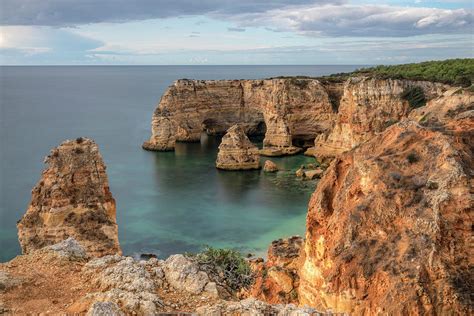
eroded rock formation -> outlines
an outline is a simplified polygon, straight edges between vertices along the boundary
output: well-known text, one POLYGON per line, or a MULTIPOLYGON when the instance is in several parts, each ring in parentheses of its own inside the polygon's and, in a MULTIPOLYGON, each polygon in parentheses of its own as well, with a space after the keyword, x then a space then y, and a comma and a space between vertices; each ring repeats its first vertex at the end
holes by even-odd
POLYGON ((409 87, 421 87, 428 99, 439 97, 448 87, 442 84, 423 81, 397 80, 387 79, 377 79, 362 77, 355 77, 347 80, 344 85, 342 98, 339 102, 338 112, 335 124, 330 133, 320 133, 315 140, 315 147, 309 149, 308 154, 314 155, 319 158, 335 156, 351 149, 381 132, 391 125, 407 117, 411 109, 408 102, 401 97, 404 90, 409 87))
POLYGON ((474 118, 471 105, 456 103, 456 111, 445 111, 446 115, 429 113, 429 106, 423 109, 428 117, 436 116, 440 125, 423 127, 415 122, 406 120, 396 124, 358 147, 336 158, 324 175, 310 201, 307 222, 304 262, 300 270, 299 302, 323 309, 358 314, 473 314, 472 287, 472 253, 468 242, 472 237, 473 182, 474 118))
POLYGON ((94 256, 121 253, 118 238, 118 231, 116 221, 116 205, 109 188, 105 165, 99 152, 98 147, 92 140, 85 138, 79 138, 75 140, 68 140, 52 150, 49 156, 45 160, 47 167, 43 172, 40 180, 32 191, 32 198, 26 213, 18 223, 18 234, 23 253, 28 253, 36 249, 59 242, 72 236, 84 246, 88 255, 94 256))
POLYGON ((169 87, 162 97, 158 106, 153 115, 152 124, 152 134, 149 140, 143 144, 143 148, 151 150, 169 150, 174 148, 175 141, 199 141, 201 132, 205 131, 209 134, 222 134, 234 124, 241 124, 248 135, 265 135, 264 146, 262 154, 275 155, 294 154, 301 150, 292 143, 302 145, 306 142, 312 141, 317 134, 329 131, 335 116, 334 111, 326 90, 318 80, 290 78, 286 79, 248 80, 179 80, 169 87))
POLYGON ((301 265, 301 252, 304 240, 299 236, 292 237, 273 241, 268 250, 267 257, 267 261, 257 260, 252 262, 252 267, 255 272, 255 282, 248 291, 247 296, 254 297, 269 303, 298 303, 298 296, 297 289, 299 285, 298 269, 301 265))
POLYGON ((219 149, 216 162, 216 167, 220 169, 229 170, 243 170, 260 169, 260 157, 258 148, 248 139, 242 126, 238 125, 235 125, 230 128, 222 139, 219 149))

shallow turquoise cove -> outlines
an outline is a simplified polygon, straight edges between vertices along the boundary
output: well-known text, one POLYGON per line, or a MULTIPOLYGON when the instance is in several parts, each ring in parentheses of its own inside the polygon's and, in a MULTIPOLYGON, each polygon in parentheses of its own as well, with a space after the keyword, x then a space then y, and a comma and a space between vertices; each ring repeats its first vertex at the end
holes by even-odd
POLYGON ((154 251, 163 257, 173 253, 197 250, 204 245, 235 248, 247 252, 262 253, 273 239, 296 234, 303 234, 307 204, 316 183, 298 181, 290 172, 312 159, 301 155, 283 158, 272 158, 280 168, 289 171, 276 174, 265 174, 261 171, 233 172, 217 171, 214 166, 218 138, 206 138, 200 143, 178 144, 175 152, 148 152, 141 149, 141 143, 149 137, 151 116, 163 92, 177 78, 220 79, 262 78, 283 75, 304 75, 313 76, 354 70, 356 66, 157 66, 131 67, 127 66, 99 67, 78 66, 36 67, 1 67, 0 68, 0 106, 0 261, 6 261, 20 253, 15 224, 25 212, 31 197, 31 190, 40 178, 44 158, 50 150, 64 140, 83 136, 93 138, 98 144, 107 167, 111 190, 116 200, 120 242, 125 254, 131 255, 154 251))

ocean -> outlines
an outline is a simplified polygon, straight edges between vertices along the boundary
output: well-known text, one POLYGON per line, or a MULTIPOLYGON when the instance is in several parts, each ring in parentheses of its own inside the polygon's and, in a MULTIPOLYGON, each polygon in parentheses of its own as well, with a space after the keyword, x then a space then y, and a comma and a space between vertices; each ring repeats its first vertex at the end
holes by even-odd
POLYGON ((195 252, 205 246, 232 248, 247 253, 263 255, 272 240, 297 234, 304 235, 307 204, 316 184, 296 179, 292 174, 302 164, 312 162, 313 158, 301 155, 271 159, 284 171, 277 174, 265 174, 261 171, 229 172, 215 170, 214 164, 220 138, 203 136, 201 143, 178 143, 175 152, 150 152, 142 150, 141 143, 150 136, 151 116, 163 92, 175 80, 180 78, 199 79, 252 79, 296 75, 317 76, 355 70, 357 66, 1 66, 0 74, 0 263, 8 260, 21 253, 17 238, 16 223, 25 212, 31 197, 31 190, 39 179, 44 166, 43 160, 50 150, 65 140, 80 137, 90 137, 96 141, 106 164, 111 191, 117 202, 117 219, 119 227, 119 240, 125 255, 137 256, 142 253, 154 253, 163 259, 172 253, 195 252))

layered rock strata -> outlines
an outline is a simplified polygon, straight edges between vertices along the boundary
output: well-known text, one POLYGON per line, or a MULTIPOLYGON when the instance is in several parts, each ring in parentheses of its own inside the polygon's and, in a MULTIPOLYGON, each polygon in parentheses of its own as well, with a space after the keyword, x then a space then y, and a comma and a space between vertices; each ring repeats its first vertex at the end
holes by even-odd
POLYGON ((267 255, 267 261, 257 260, 253 261, 252 265, 255 275, 255 282, 248 291, 247 296, 254 297, 269 303, 279 303, 283 304, 290 303, 298 303, 298 295, 297 291, 299 284, 298 270, 301 265, 302 260, 301 253, 304 242, 303 238, 299 236, 294 236, 289 238, 273 241, 268 250, 267 255))
POLYGON ((176 141, 199 141, 203 131, 209 134, 222 134, 234 124, 241 124, 248 135, 265 135, 264 147, 261 154, 274 155, 294 154, 301 150, 293 145, 295 141, 300 145, 312 140, 317 134, 329 131, 334 119, 334 111, 327 92, 318 80, 289 78, 283 79, 249 80, 179 80, 167 89, 153 115, 152 124, 152 134, 149 140, 143 144, 143 148, 150 150, 172 150, 176 141))
POLYGON ((441 96, 448 86, 442 84, 423 81, 397 80, 387 79, 378 79, 363 77, 353 77, 346 81, 343 88, 343 95, 339 102, 338 113, 334 126, 329 133, 320 133, 315 140, 315 147, 308 150, 308 154, 313 155, 319 158, 336 156, 341 153, 351 149, 381 132, 391 125, 407 117, 411 109, 409 103, 401 97, 404 90, 411 87, 421 87, 427 99, 432 99, 441 96))
POLYGON ((65 141, 58 147, 53 149, 45 161, 48 166, 43 172, 40 180, 32 191, 32 199, 25 214, 17 224, 19 240, 23 253, 28 253, 36 249, 59 242, 72 236, 83 245, 88 255, 94 256, 121 253, 118 238, 118 231, 116 221, 116 205, 109 188, 105 165, 95 142, 86 138, 77 138, 79 139, 65 141))
POLYGON ((216 167, 219 169, 230 170, 243 170, 260 169, 260 157, 258 148, 248 139, 242 126, 238 125, 235 125, 230 128, 222 139, 222 141, 219 147, 216 163, 216 167))
POLYGON ((430 118, 436 117, 437 126, 422 126, 412 121, 405 120, 392 126, 377 136, 335 159, 319 183, 309 205, 304 256, 304 262, 299 271, 300 283, 298 290, 300 303, 323 309, 358 314, 473 314, 472 287, 472 253, 468 242, 472 237, 474 126, 474 117, 472 109, 472 94, 458 96, 469 103, 452 102, 455 110, 437 114, 437 106, 432 104, 419 110, 430 118))

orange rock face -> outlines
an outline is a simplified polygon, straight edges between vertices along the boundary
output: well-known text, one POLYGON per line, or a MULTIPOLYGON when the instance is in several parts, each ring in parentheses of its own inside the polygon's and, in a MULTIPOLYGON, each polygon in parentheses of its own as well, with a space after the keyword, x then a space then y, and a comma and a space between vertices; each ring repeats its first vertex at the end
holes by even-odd
POLYGON ((272 304, 289 303, 298 303, 298 297, 297 289, 299 285, 298 269, 301 265, 301 252, 304 239, 298 236, 294 236, 286 239, 281 239, 273 241, 268 250, 267 262, 259 261, 253 262, 252 266, 255 272, 256 279, 247 296, 258 298, 272 304))
POLYGON ((421 87, 428 99, 434 98, 442 95, 447 86, 441 84, 422 81, 398 80, 388 79, 384 80, 361 77, 354 77, 346 81, 343 88, 343 95, 339 102, 338 112, 335 124, 330 133, 320 133, 315 140, 315 147, 310 149, 308 153, 319 158, 326 157, 333 157, 349 150, 383 131, 389 126, 407 117, 411 109, 406 101, 400 97, 405 88, 416 86, 421 87))
POLYGON ((202 131, 211 134, 222 134, 235 124, 240 124, 248 135, 265 134, 263 155, 276 155, 295 154, 299 149, 293 143, 300 145, 312 140, 317 134, 329 131, 335 116, 327 91, 323 85, 317 80, 311 79, 292 79, 240 80, 178 80, 164 93, 157 108, 154 113, 152 121, 152 134, 149 140, 143 144, 143 148, 151 150, 173 150, 175 141, 199 141, 202 131))
POLYGON ((91 139, 80 138, 76 140, 63 142, 59 147, 53 149, 45 161, 48 166, 43 172, 42 177, 32 191, 32 198, 26 213, 17 224, 19 239, 23 253, 28 253, 33 250, 57 243, 69 237, 74 237, 85 249, 89 255, 94 256, 121 253, 118 238, 118 231, 116 221, 116 208, 115 201, 110 191, 105 166, 96 144, 91 139))
POLYGON ((469 242, 472 238, 472 227, 474 158, 474 119, 472 94, 465 93, 458 96, 441 98, 418 110, 424 114, 411 113, 412 118, 427 117, 438 123, 421 125, 413 121, 405 120, 392 126, 354 149, 335 158, 319 183, 309 205, 304 253, 304 262, 300 268, 299 302, 318 308, 357 314, 473 314, 473 257, 469 242), (443 105, 449 106, 447 110, 439 112, 443 105))

